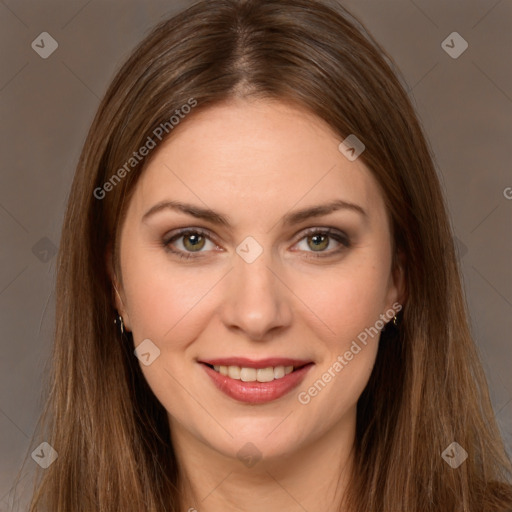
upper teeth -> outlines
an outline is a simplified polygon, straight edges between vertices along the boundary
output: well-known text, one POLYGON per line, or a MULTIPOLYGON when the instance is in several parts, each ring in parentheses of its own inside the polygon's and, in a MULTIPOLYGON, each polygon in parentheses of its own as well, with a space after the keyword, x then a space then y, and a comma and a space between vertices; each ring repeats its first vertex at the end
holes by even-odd
POLYGON ((247 382, 269 382, 275 379, 279 379, 292 372, 293 370, 293 366, 285 366, 269 367, 260 369, 235 366, 223 366, 215 365, 214 369, 218 372, 233 379, 240 380, 247 382))

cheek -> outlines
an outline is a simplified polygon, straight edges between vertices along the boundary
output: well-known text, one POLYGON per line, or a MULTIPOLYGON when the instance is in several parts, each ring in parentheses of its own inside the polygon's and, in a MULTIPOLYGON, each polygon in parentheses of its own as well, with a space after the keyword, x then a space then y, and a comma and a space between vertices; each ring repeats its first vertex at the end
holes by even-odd
POLYGON ((305 307, 304 312, 309 309, 308 317, 317 317, 314 321, 317 325, 318 335, 326 340, 330 340, 334 348, 341 348, 367 327, 373 326, 385 309, 388 282, 389 278, 385 262, 377 263, 374 258, 365 261, 361 258, 355 265, 351 261, 321 272, 316 272, 314 276, 298 276, 293 287, 294 292, 303 299, 305 307))
POLYGON ((204 328, 203 318, 207 317, 208 297, 214 297, 212 288, 219 279, 214 273, 196 269, 191 266, 187 269, 182 269, 161 257, 141 253, 140 255, 132 254, 126 261, 123 277, 126 294, 129 299, 129 314, 135 347, 148 338, 160 349, 160 356, 147 366, 141 364, 141 370, 150 388, 164 407, 186 424, 188 414, 196 414, 197 405, 184 388, 195 388, 197 376, 187 352, 187 347, 192 346, 204 328))
POLYGON ((123 280, 128 303, 129 316, 135 342, 147 338, 154 339, 161 347, 167 339, 173 339, 173 346, 177 337, 172 336, 180 331, 194 313, 194 309, 201 310, 201 300, 206 296, 216 281, 212 272, 208 272, 197 267, 179 268, 160 255, 155 255, 153 251, 139 252, 134 251, 126 261, 123 271, 123 280))
MULTIPOLYGON (((183 339, 183 329, 190 331, 191 326, 200 324, 209 311, 223 303, 227 299, 221 294, 230 276, 222 283, 221 277, 225 274, 225 269, 213 269, 211 265, 179 265, 158 254, 163 249, 155 248, 150 251, 136 248, 126 255, 123 268, 123 278, 128 304, 130 323, 136 344, 146 337, 162 343, 172 338, 174 347, 178 339, 183 339)), ((299 323, 307 322, 315 333, 327 343, 330 339, 337 349, 375 322, 384 310, 388 279, 387 260, 369 251, 361 251, 337 265, 295 270, 284 273, 282 277, 289 289, 287 301, 299 323)), ((188 337, 195 335, 190 332, 188 337)))
MULTIPOLYGON (((323 285, 324 293, 320 293, 320 287, 316 288, 317 292, 310 295, 308 305, 321 318, 322 322, 316 322, 315 335, 322 343, 324 349, 321 360, 308 380, 300 389, 297 396, 298 402, 304 406, 311 418, 321 418, 324 425, 334 424, 353 409, 367 384, 373 369, 379 345, 380 331, 375 325, 384 311, 383 305, 387 280, 382 278, 381 269, 364 267, 332 277, 318 280, 316 284, 323 285)), ((312 419, 313 428, 321 430, 322 426, 312 419)))
POLYGON ((345 410, 356 402, 364 388, 372 372, 378 348, 381 324, 380 315, 385 312, 385 303, 389 278, 386 259, 376 257, 358 258, 357 264, 348 261, 331 272, 318 273, 315 279, 301 279, 301 284, 297 291, 297 295, 307 297, 306 305, 317 315, 308 314, 312 323, 311 328, 326 350, 310 382, 317 383, 311 391, 311 397, 322 394, 323 398, 316 400, 316 406, 331 404, 332 409, 321 411, 325 415, 338 414, 340 410, 345 410))

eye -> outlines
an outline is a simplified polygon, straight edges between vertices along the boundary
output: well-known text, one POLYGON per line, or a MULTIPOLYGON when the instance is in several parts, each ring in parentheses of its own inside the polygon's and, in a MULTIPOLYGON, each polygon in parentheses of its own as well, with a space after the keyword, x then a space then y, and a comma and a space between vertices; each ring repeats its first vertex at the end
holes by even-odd
POLYGON ((315 254, 306 257, 327 257, 339 254, 350 247, 350 241, 347 235, 340 231, 334 230, 330 228, 311 228, 305 232, 299 242, 305 241, 306 252, 311 252, 315 254), (332 245, 330 240, 335 240, 338 245, 342 245, 338 249, 327 251, 325 249, 332 245), (312 251, 308 251, 307 248, 312 249, 312 251))
POLYGON ((189 228, 182 230, 177 234, 169 238, 163 239, 163 245, 166 250, 177 255, 181 258, 189 259, 195 257, 192 253, 199 253, 205 246, 207 241, 211 243, 215 249, 216 245, 208 238, 209 233, 206 231, 199 228, 189 228), (174 242, 180 239, 183 239, 180 244, 184 249, 177 249, 173 247, 174 242))
MULTIPOLYGON (((307 257, 328 257, 342 252, 346 249, 350 247, 350 241, 347 235, 340 231, 334 230, 330 228, 311 228, 305 232, 299 242, 305 240, 306 246, 300 250, 307 252, 317 253, 307 257), (332 245, 330 240, 335 240, 341 247, 337 249, 328 251, 324 250, 332 245)), ((165 238, 162 242, 163 247, 168 251, 180 257, 180 259, 187 259, 199 257, 199 255, 206 246, 208 242, 213 246, 212 249, 219 246, 211 241, 209 232, 199 228, 189 228, 180 230, 178 234, 165 238), (183 248, 176 248, 175 242, 182 239, 179 245, 183 248), (198 253, 197 257, 194 253, 198 253)))

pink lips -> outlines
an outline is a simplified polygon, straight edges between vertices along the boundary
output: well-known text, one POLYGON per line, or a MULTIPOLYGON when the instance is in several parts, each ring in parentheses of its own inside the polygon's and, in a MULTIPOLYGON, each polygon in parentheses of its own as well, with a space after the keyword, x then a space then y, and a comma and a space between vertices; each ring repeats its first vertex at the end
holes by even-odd
POLYGON ((283 358, 269 358, 256 361, 244 358, 234 358, 229 358, 205 360, 199 362, 216 387, 228 396, 238 401, 253 404, 263 404, 277 399, 285 395, 300 384, 313 364, 311 361, 283 358), (293 366, 297 369, 281 378, 268 382, 245 382, 225 376, 216 371, 208 365, 217 366, 236 366, 252 368, 261 368, 281 366, 293 366))

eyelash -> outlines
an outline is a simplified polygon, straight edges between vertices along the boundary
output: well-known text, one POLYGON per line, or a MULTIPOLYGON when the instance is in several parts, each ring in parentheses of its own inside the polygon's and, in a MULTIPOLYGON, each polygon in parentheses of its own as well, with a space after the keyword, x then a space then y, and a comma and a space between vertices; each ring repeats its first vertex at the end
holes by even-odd
MULTIPOLYGON (((340 243, 343 247, 334 251, 325 252, 321 252, 317 254, 314 253, 307 258, 325 258, 339 254, 351 246, 350 240, 343 232, 335 231, 331 228, 310 228, 304 232, 303 236, 296 242, 298 243, 309 236, 318 235, 328 236, 340 243)), ((200 228, 186 228, 169 238, 162 239, 162 244, 165 250, 177 256, 181 259, 191 259, 201 257, 194 255, 194 253, 173 249, 171 245, 173 242, 187 235, 194 234, 206 237, 211 241, 210 234, 209 232, 200 228)))

